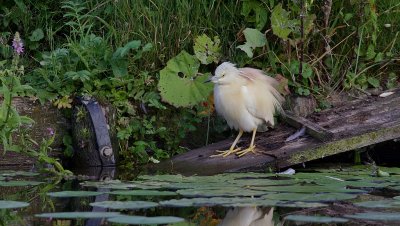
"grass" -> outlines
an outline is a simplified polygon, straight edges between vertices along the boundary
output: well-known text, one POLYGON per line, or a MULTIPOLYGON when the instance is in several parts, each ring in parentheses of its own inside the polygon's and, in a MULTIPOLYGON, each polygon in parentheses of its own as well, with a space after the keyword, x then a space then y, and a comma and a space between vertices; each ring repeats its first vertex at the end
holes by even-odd
POLYGON ((208 1, 196 0, 191 1, 183 0, 172 0, 167 2, 163 0, 124 0, 120 1, 109 1, 105 2, 97 1, 89 1, 89 8, 100 14, 102 13, 107 15, 102 15, 116 33, 113 38, 116 45, 122 45, 131 40, 136 39, 152 43, 154 47, 153 51, 148 54, 143 64, 146 70, 158 71, 170 59, 175 56, 183 49, 192 52, 193 41, 196 36, 204 33, 212 37, 218 35, 221 39, 223 50, 223 55, 230 58, 233 57, 233 52, 236 40, 235 34, 243 27, 243 19, 240 15, 241 5, 239 0, 235 1, 213 0, 208 1))

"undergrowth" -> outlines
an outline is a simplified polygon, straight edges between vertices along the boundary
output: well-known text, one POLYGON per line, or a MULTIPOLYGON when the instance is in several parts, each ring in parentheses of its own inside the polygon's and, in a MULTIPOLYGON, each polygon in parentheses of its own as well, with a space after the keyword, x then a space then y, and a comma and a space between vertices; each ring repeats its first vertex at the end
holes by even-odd
MULTIPOLYGON (((365 93, 371 88, 380 89, 390 89, 398 86, 400 45, 399 34, 400 4, 395 0, 307 1, 298 1, 250 0, 225 1, 221 0, 195 1, 173 0, 166 4, 164 0, 82 1, 39 1, 24 0, 7 2, 0 7, 0 55, 10 61, 14 56, 8 47, 13 35, 18 30, 24 40, 26 51, 20 57, 20 61, 25 67, 25 73, 20 78, 23 84, 32 86, 28 93, 37 97, 42 103, 50 101, 60 108, 70 108, 73 98, 80 95, 91 96, 114 107, 117 113, 116 126, 124 166, 131 167, 137 163, 156 162, 191 148, 213 141, 227 129, 223 121, 214 116, 209 89, 205 85, 196 98, 184 97, 178 100, 170 97, 177 93, 184 93, 190 86, 179 86, 168 82, 186 79, 194 87, 198 87, 199 81, 209 75, 220 62, 229 60, 241 66, 251 66, 260 68, 272 75, 281 74, 294 95, 312 96, 320 100, 320 108, 328 107, 327 97, 343 90, 365 93), (177 68, 171 64, 177 61, 182 63, 177 68)), ((3 88, 7 85, 3 80, 3 88)))

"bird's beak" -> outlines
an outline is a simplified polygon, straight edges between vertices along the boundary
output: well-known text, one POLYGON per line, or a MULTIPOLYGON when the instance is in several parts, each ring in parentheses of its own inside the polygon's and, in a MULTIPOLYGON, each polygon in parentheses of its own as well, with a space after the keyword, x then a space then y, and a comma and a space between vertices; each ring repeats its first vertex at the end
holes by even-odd
POLYGON ((204 82, 204 83, 208 83, 212 81, 212 77, 210 77, 205 81, 204 82))

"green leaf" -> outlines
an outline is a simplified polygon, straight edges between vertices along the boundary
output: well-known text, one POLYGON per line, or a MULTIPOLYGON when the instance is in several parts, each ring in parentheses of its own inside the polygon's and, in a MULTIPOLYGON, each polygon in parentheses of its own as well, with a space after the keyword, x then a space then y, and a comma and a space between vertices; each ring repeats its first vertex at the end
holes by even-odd
POLYGON ((154 202, 142 201, 104 201, 102 202, 98 202, 90 203, 91 206, 98 207, 106 208, 111 209, 131 209, 129 210, 138 209, 145 209, 155 207, 156 207, 160 204, 154 202))
POLYGON ((0 181, 0 187, 9 187, 26 186, 36 186, 43 183, 44 182, 30 181, 0 181))
POLYGON ((25 202, 13 201, 4 200, 0 200, 0 209, 8 209, 21 208, 29 206, 29 203, 25 202))
POLYGON ((162 206, 175 207, 188 207, 197 206, 201 207, 206 206, 215 206, 219 205, 228 206, 273 206, 279 201, 273 200, 256 198, 248 197, 213 197, 211 198, 195 198, 187 199, 189 198, 177 199, 173 199, 159 202, 162 206))
POLYGON ((200 64, 195 57, 182 50, 180 54, 168 61, 167 66, 160 71, 160 80, 158 84, 158 88, 160 92, 163 101, 171 104, 176 107, 185 107, 192 106, 202 101, 205 101, 212 91, 213 85, 203 83, 209 78, 209 74, 198 75, 198 69, 200 64))
POLYGON ((141 41, 139 40, 135 40, 127 43, 124 47, 120 47, 114 52, 113 57, 114 58, 121 58, 126 56, 128 52, 132 49, 136 50, 140 47, 141 43, 141 41))
POLYGON ((120 191, 116 191, 108 192, 109 194, 118 195, 137 196, 172 196, 177 195, 177 193, 170 191, 165 191, 147 190, 124 190, 120 191))
POLYGON ((368 79, 368 83, 374 87, 375 88, 379 87, 380 85, 380 81, 377 79, 373 77, 369 77, 368 79))
POLYGON ((204 34, 200 36, 199 36, 195 39, 194 50, 196 56, 200 61, 203 64, 209 64, 213 62, 217 63, 219 62, 221 46, 220 48, 220 40, 218 36, 214 36, 214 41, 205 34, 204 34))
POLYGON ((370 60, 374 58, 375 58, 376 54, 375 50, 375 46, 372 44, 371 43, 368 47, 366 55, 366 60, 370 60))
POLYGON ((268 12, 266 8, 260 1, 254 0, 243 0, 242 8, 241 13, 245 18, 246 21, 255 23, 256 25, 256 29, 261 30, 262 30, 267 22, 268 18, 268 12))
POLYGON ((238 187, 214 187, 216 188, 208 187, 210 188, 204 187, 206 188, 197 188, 178 190, 177 193, 186 197, 214 197, 223 196, 228 197, 226 196, 233 197, 245 196, 249 197, 254 196, 259 196, 267 194, 268 192, 261 190, 254 190, 246 189, 238 187))
MULTIPOLYGON (((128 74, 128 62, 126 56, 129 52, 131 50, 138 50, 142 42, 138 40, 134 40, 127 43, 124 47, 120 47, 114 52, 110 62, 111 64, 112 69, 115 76, 120 77, 124 76, 128 74)), ((141 55, 142 51, 147 51, 152 48, 151 44, 147 44, 142 50, 137 53, 137 54, 141 55)), ((139 58, 139 55, 135 57, 139 58)))
POLYGON ((106 220, 113 223, 125 224, 142 225, 146 225, 171 224, 185 221, 183 220, 185 219, 181 218, 172 216, 159 216, 155 217, 135 216, 126 216, 123 215, 121 216, 110 218, 106 220))
POLYGON ((58 212, 54 213, 47 213, 35 214, 35 217, 42 218, 47 218, 66 219, 80 219, 99 218, 107 218, 121 216, 119 212, 58 212))
POLYGON ((319 216, 315 216, 297 215, 289 215, 284 218, 284 219, 288 221, 302 222, 313 223, 344 223, 348 221, 348 219, 335 217, 319 216))
MULTIPOLYGON (((311 67, 308 63, 303 62, 302 72, 303 78, 307 79, 308 78, 312 78, 313 76, 313 71, 311 67)), ((300 62, 296 60, 292 60, 294 61, 291 61, 289 67, 290 73, 294 75, 298 75, 299 73, 300 66, 300 62)))
POLYGON ((299 201, 295 202, 289 201, 291 202, 279 202, 275 204, 275 206, 280 207, 298 208, 312 208, 327 207, 328 205, 323 203, 315 202, 307 202, 299 201))
POLYGON ((338 193, 319 193, 313 194, 293 193, 276 193, 272 194, 269 194, 262 197, 262 198, 275 200, 294 201, 304 201, 311 202, 309 201, 318 202, 335 201, 342 200, 353 199, 357 197, 358 196, 354 194, 338 193))
POLYGON ((52 197, 64 198, 73 197, 84 197, 95 196, 103 194, 102 192, 86 191, 63 191, 59 192, 50 192, 46 194, 52 197))
POLYGON ((400 202, 396 200, 390 200, 384 199, 386 200, 367 201, 354 203, 354 205, 369 208, 395 208, 399 209, 400 207, 400 202))
POLYGON ((282 8, 282 4, 281 3, 277 5, 276 5, 273 10, 271 16, 271 22, 273 33, 284 40, 286 40, 291 32, 295 30, 295 25, 299 23, 298 22, 297 20, 290 20, 289 17, 289 12, 282 8))
POLYGON ((353 215, 344 215, 344 217, 357 219, 366 220, 386 221, 400 221, 400 214, 397 212, 392 213, 376 212, 364 212, 362 213, 357 213, 353 215))
POLYGON ((21 171, 16 171, 8 170, 6 171, 0 171, 0 175, 3 176, 12 177, 19 176, 23 176, 32 177, 40 175, 40 174, 35 172, 21 171))
POLYGON ((260 30, 250 28, 246 28, 243 32, 246 39, 246 43, 244 45, 240 45, 236 47, 244 51, 250 58, 253 57, 253 52, 255 48, 259 47, 263 47, 267 42, 267 40, 264 34, 259 31, 260 30))
POLYGON ((35 42, 39 41, 44 38, 44 34, 42 29, 38 28, 34 30, 29 38, 31 42, 32 41, 35 42))

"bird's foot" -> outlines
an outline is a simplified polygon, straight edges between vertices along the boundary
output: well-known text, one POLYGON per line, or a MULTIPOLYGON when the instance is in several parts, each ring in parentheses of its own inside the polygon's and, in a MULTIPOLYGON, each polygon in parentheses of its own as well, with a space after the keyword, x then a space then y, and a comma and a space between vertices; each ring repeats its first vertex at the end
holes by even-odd
POLYGON ((217 150, 216 152, 220 153, 218 154, 212 155, 209 157, 226 157, 230 155, 239 151, 240 149, 241 148, 237 148, 235 149, 230 149, 225 151, 221 151, 217 150))
POLYGON ((250 146, 246 149, 239 151, 236 152, 236 155, 239 157, 241 157, 250 152, 254 153, 254 154, 256 153, 255 148, 257 146, 253 145, 251 146, 250 146))

